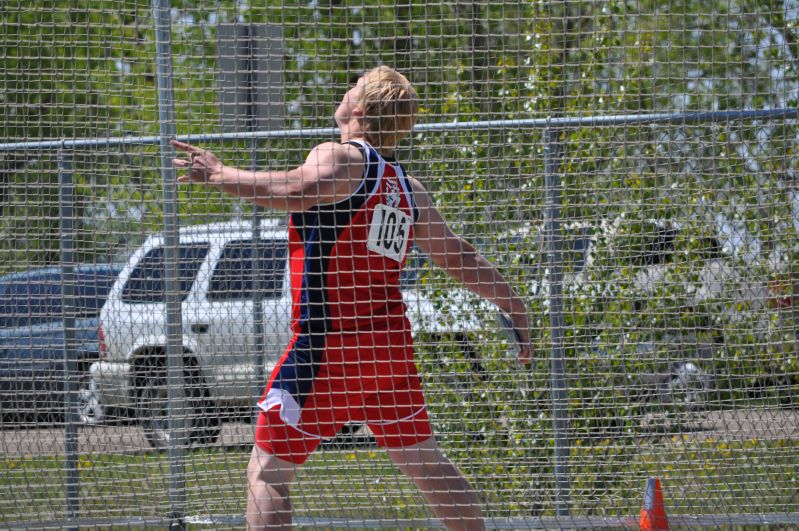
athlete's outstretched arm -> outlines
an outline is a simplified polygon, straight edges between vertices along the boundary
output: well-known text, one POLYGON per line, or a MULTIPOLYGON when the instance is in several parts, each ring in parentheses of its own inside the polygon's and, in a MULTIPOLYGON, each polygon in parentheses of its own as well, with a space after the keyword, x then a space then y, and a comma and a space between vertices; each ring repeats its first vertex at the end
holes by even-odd
POLYGON ((415 198, 420 215, 414 226, 414 242, 435 264, 443 269, 453 278, 461 282, 475 293, 492 302, 511 317, 514 327, 519 334, 521 341, 520 361, 525 364, 531 361, 532 352, 529 335, 529 322, 525 304, 497 269, 487 260, 467 241, 452 231, 432 202, 431 198, 418 180, 411 179, 415 198))
POLYGON ((188 159, 176 158, 172 162, 175 167, 187 169, 187 173, 178 178, 178 182, 193 182, 216 187, 227 193, 248 199, 262 206, 285 211, 302 211, 319 204, 339 201, 352 194, 360 183, 363 173, 363 157, 358 149, 353 146, 330 142, 315 146, 301 166, 287 171, 248 171, 224 165, 212 152, 173 139, 172 146, 188 154, 188 159))

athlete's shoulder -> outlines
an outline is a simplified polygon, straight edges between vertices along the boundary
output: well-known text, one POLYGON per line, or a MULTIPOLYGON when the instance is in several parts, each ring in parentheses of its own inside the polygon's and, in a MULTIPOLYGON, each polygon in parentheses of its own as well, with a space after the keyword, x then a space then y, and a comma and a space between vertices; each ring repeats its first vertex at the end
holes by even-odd
POLYGON ((303 166, 309 168, 318 173, 325 168, 329 169, 329 176, 336 179, 359 179, 363 172, 365 160, 363 156, 356 147, 335 142, 325 142, 314 147, 309 154, 303 166))
POLYGON ((363 161, 363 156, 360 150, 355 146, 349 143, 326 142, 316 145, 310 152, 318 158, 332 158, 338 160, 345 159, 354 162, 363 161))

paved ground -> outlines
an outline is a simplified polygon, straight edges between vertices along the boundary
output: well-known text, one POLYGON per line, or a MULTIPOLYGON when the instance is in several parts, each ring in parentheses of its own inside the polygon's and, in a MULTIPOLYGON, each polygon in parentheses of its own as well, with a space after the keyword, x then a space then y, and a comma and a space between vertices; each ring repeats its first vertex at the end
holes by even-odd
POLYGON ((654 434, 660 433, 668 436, 683 435, 693 439, 704 439, 711 438, 722 441, 739 441, 755 439, 762 440, 799 440, 799 409, 744 409, 736 410, 685 412, 680 419, 650 415, 643 419, 642 424, 654 434))
MULTIPOLYGON (((94 426, 79 426, 79 452, 84 453, 136 453, 151 449, 141 430, 135 423, 130 425, 94 426)), ((0 429, 0 449, 5 456, 59 455, 64 453, 64 443, 65 431, 63 427, 49 429, 0 429)), ((233 422, 224 424, 218 444, 250 446, 252 441, 252 424, 233 422)))
POLYGON ((799 409, 748 409, 738 411, 706 412, 702 414, 703 419, 695 435, 700 436, 711 436, 720 440, 745 440, 755 438, 761 440, 779 440, 792 439, 799 440, 799 409))

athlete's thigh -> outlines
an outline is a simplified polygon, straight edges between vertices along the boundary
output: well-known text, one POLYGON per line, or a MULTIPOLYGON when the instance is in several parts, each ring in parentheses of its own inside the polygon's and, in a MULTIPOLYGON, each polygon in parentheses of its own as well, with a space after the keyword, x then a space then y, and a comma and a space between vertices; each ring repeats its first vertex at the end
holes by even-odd
POLYGON ((295 478, 298 465, 289 461, 282 459, 260 447, 257 444, 253 446, 248 466, 248 475, 251 483, 255 481, 259 480, 271 485, 283 485, 291 483, 295 478))
POLYGON ((392 447, 386 448, 387 453, 392 462, 407 475, 412 476, 416 474, 419 469, 428 468, 432 466, 445 466, 449 464, 449 461, 440 450, 434 437, 433 436, 413 444, 401 447, 392 447))

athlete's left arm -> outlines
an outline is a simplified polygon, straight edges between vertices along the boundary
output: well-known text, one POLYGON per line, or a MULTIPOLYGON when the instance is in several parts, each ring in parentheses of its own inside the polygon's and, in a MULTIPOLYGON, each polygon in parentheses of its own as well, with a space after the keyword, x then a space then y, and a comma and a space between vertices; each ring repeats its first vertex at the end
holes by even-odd
POLYGON ((330 142, 321 144, 312 149, 304 163, 296 168, 286 171, 250 171, 224 165, 212 152, 173 139, 172 146, 188 154, 188 160, 177 158, 172 161, 174 166, 188 170, 186 174, 179 177, 178 182, 194 182, 216 187, 227 193, 248 199, 262 206, 284 211, 301 211, 322 203, 333 203, 350 196, 357 188, 362 180, 364 159, 360 151, 352 145, 330 142))
POLYGON ((492 302, 509 315, 521 339, 521 351, 518 356, 522 363, 530 363, 532 352, 529 334, 529 321, 525 304, 498 270, 467 241, 452 231, 433 204, 429 195, 418 180, 411 179, 414 195, 419 213, 418 219, 414 224, 414 242, 435 264, 443 269, 453 278, 461 282, 475 293, 492 302))

